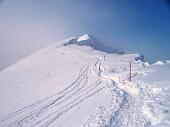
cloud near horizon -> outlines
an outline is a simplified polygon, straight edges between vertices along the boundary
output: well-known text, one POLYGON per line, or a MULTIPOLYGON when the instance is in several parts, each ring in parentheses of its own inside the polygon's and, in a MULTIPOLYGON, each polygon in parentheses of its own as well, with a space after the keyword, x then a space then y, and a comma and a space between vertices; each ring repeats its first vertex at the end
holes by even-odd
MULTIPOLYGON (((132 53, 136 52, 143 53, 149 60, 154 61, 161 59, 170 59, 170 52, 169 54, 170 47, 169 43, 170 37, 170 14, 169 7, 165 6, 165 1, 156 0, 154 2, 146 0, 139 1, 129 0, 106 0, 85 0, 50 0, 52 1, 42 0, 0 0, 0 13, 1 17, 0 22, 0 59, 1 57, 0 66, 5 66, 5 67, 26 56, 48 45, 69 37, 82 35, 88 33, 93 35, 103 42, 115 48, 124 49, 128 52, 132 53)), ((169 0, 165 0, 168 4, 169 0)))

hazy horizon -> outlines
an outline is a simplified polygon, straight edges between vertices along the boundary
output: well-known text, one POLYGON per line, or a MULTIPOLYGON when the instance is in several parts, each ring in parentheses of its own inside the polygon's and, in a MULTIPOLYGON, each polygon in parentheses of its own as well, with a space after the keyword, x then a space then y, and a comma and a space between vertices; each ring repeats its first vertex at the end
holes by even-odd
POLYGON ((0 63, 0 69, 8 66, 20 59, 31 54, 36 51, 49 45, 66 38, 74 36, 79 36, 85 34, 92 34, 100 41, 108 45, 119 49, 129 53, 142 53, 146 58, 146 60, 153 62, 160 60, 165 60, 170 59, 170 4, 169 0, 145 0, 141 1, 131 0, 109 0, 107 1, 103 0, 97 1, 99 0, 52 0, 48 1, 44 0, 14 0, 16 1, 8 0, 0 0, 0 48, 1 46, 0 55, 1 60, 0 63))

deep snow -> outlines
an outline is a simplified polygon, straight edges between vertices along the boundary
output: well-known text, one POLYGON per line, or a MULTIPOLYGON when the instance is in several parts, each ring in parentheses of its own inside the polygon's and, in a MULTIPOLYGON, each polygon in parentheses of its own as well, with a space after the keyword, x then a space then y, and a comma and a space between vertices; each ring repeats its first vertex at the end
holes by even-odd
POLYGON ((41 50, 23 59, 4 70, 0 72, 0 127, 81 127, 166 127, 170 126, 170 89, 169 91, 170 85, 170 61, 160 61, 152 65, 147 62, 143 62, 144 57, 139 54, 126 54, 97 42, 94 38, 87 34, 80 37, 75 37, 64 40, 41 50), (129 63, 132 62, 132 82, 128 82, 129 70, 129 63))

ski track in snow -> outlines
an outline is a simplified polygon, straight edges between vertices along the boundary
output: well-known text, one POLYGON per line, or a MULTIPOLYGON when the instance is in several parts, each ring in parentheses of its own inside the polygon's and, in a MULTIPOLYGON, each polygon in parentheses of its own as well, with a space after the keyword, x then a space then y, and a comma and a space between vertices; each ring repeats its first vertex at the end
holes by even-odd
POLYGON ((5 116, 0 119, 1 124, 0 125, 4 127, 35 127, 37 126, 46 127, 65 113, 90 97, 98 92, 104 88, 99 84, 103 83, 99 80, 97 80, 92 84, 88 85, 88 80, 90 71, 89 70, 90 67, 87 67, 84 71, 80 71, 80 73, 77 79, 69 86, 62 91, 55 95, 41 100, 35 103, 25 107, 11 114, 5 116))
MULTIPOLYGON (((168 120, 158 113, 160 112, 153 109, 160 108, 165 115, 168 114, 169 108, 170 106, 163 101, 164 95, 161 95, 161 89, 157 89, 158 93, 153 91, 157 88, 150 87, 140 82, 129 82, 123 78, 126 72, 121 72, 123 73, 116 76, 109 75, 107 76, 103 76, 102 73, 106 71, 108 73, 105 66, 103 66, 103 62, 106 66, 106 63, 101 56, 88 56, 96 60, 96 62, 89 65, 86 68, 82 67, 76 80, 66 88, 60 92, 54 95, 40 100, 30 105, 24 107, 12 113, 7 115, 0 118, 0 126, 3 127, 47 127, 61 117, 70 110, 74 111, 66 120, 70 119, 79 109, 79 105, 86 100, 102 90, 105 90, 106 94, 109 94, 111 101, 109 105, 101 106, 92 114, 90 115, 84 123, 82 123, 81 127, 155 127, 153 126, 160 123, 163 121, 170 125, 170 119, 168 120), (95 76, 96 80, 90 83, 90 78, 95 76), (119 79, 119 82, 113 80, 115 79, 119 79)), ((72 55, 79 63, 84 63, 81 61, 68 51, 68 54, 72 55)), ((74 51, 74 53, 80 54, 82 52, 74 51)), ((134 73, 133 78, 138 74, 134 73)))
MULTIPOLYGON (((147 87, 140 88, 137 84, 133 84, 128 82, 123 79, 121 80, 119 85, 115 82, 105 77, 103 78, 101 77, 92 84, 88 85, 89 76, 93 67, 89 65, 86 69, 81 69, 78 78, 70 85, 62 91, 50 97, 45 98, 23 108, 18 110, 15 112, 0 118, 1 126, 4 127, 47 127, 67 112, 72 109, 76 109, 78 105, 101 90, 105 89, 106 93, 110 94, 111 101, 109 105, 98 108, 95 114, 90 116, 85 123, 83 123, 81 127, 110 127, 114 126, 119 127, 146 127, 151 126, 151 122, 144 116, 143 111, 143 106, 153 103, 148 101, 154 98, 149 96, 155 96, 150 93, 152 89, 147 87), (132 88, 133 85, 136 85, 136 89, 140 91, 139 95, 135 97, 130 94, 126 89, 121 89, 125 87, 119 87, 120 84, 127 87, 132 88)), ((94 65, 98 68, 98 64, 101 61, 97 61, 94 65)), ((100 71, 96 73, 101 73, 100 71)))

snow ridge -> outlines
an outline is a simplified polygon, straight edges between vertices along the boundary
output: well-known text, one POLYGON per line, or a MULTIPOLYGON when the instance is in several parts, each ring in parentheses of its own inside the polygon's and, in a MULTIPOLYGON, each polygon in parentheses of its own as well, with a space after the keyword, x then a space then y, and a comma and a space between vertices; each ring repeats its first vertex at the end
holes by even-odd
POLYGON ((151 86, 152 82, 154 84, 158 83, 162 85, 162 83, 170 85, 168 79, 163 79, 163 83, 159 81, 163 77, 166 77, 165 74, 170 67, 168 63, 162 74, 160 72, 160 63, 162 68, 163 66, 162 62, 158 62, 159 65, 151 65, 147 62, 143 62, 144 58, 141 54, 120 54, 98 43, 89 35, 82 35, 84 36, 69 39, 62 41, 43 50, 17 63, 12 67, 0 73, 0 85, 1 89, 0 94, 3 98, 0 98, 0 127, 82 127, 166 127, 170 126, 170 109, 168 87, 164 88, 156 86, 151 86), (24 103, 19 109, 16 102, 21 103, 23 100, 19 97, 23 95, 28 90, 28 96, 24 97, 25 100, 34 99, 33 103, 24 103), (129 74, 129 66, 131 61, 132 67, 132 81, 128 82, 129 74), (8 103, 13 106, 6 108, 10 110, 10 109, 16 106, 18 110, 7 111, 1 109, 5 109, 8 103), (30 92, 35 96, 43 96, 39 99, 35 99, 30 97, 30 92), (159 77, 156 81, 148 76, 159 77), (149 83, 147 78, 152 79, 151 83, 149 83), (12 99, 7 97, 11 94, 12 94, 12 99), (154 75, 155 73, 163 75, 162 77, 160 75, 154 75), (64 82, 65 80, 69 80, 69 82, 64 82), (5 106, 1 105, 5 102, 5 106), (44 92, 37 93, 44 90, 44 92), (33 93, 35 89, 36 93, 33 93), (44 96, 43 95, 49 93, 44 96))
POLYGON ((95 38, 88 34, 85 34, 85 35, 78 37, 72 37, 65 40, 61 41, 57 44, 57 47, 65 46, 69 45, 74 44, 81 46, 88 46, 95 50, 97 50, 108 53, 124 54, 124 52, 118 50, 111 47, 105 45, 105 44, 98 42, 97 42, 95 38))

